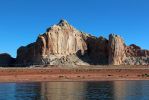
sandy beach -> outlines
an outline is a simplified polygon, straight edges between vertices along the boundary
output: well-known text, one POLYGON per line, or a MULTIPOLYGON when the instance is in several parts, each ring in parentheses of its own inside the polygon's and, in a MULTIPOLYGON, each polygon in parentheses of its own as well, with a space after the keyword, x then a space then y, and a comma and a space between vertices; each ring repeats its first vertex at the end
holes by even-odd
POLYGON ((81 66, 80 68, 80 66, 72 68, 68 67, 64 67, 60 66, 56 67, 52 66, 53 67, 48 66, 50 67, 43 68, 39 67, 35 68, 0 68, 0 82, 29 82, 52 81, 102 81, 121 80, 149 80, 149 66, 81 66))

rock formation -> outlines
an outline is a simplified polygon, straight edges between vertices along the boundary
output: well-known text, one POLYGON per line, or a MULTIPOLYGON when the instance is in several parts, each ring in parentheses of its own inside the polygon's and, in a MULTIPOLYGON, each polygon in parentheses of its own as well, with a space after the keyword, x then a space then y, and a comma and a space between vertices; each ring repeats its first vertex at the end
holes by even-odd
POLYGON ((127 46, 125 48, 126 56, 129 57, 127 56, 134 57, 138 57, 145 56, 149 56, 149 51, 147 50, 143 50, 138 46, 135 45, 135 44, 131 44, 133 45, 127 46))
MULTIPOLYGON (((48 64, 49 65, 108 65, 106 64, 115 65, 122 65, 120 64, 129 65, 149 65, 149 51, 147 50, 143 50, 139 47, 135 45, 126 46, 123 40, 120 36, 114 34, 110 34, 108 39, 105 38, 101 36, 97 38, 97 37, 84 33, 76 29, 72 26, 65 20, 61 20, 58 24, 52 26, 52 27, 48 28, 44 34, 38 36, 36 42, 29 44, 30 45, 20 47, 17 51, 17 56, 15 64, 18 66, 42 65, 48 64)), ((8 64, 9 66, 9 60, 5 59, 5 58, 0 56, 0 59, 3 59, 4 61, 1 60, 0 64, 1 63, 8 64)), ((11 58, 9 55, 8 59, 9 57, 11 62, 11 58)))
POLYGON ((125 57, 125 45, 123 40, 120 36, 112 34, 110 34, 109 39, 109 64, 114 65, 118 65, 122 64, 123 61, 125 57))
POLYGON ((148 50, 144 50, 134 44, 130 45, 131 46, 126 46, 123 40, 120 36, 112 34, 110 34, 109 37, 109 50, 108 48, 109 52, 109 64, 114 65, 123 65, 121 64, 126 65, 149 65, 149 52, 148 50))
POLYGON ((0 65, 1 67, 10 66, 8 67, 14 66, 15 60, 15 59, 10 56, 10 55, 6 53, 2 53, 1 55, 0 53, 0 65))
POLYGON ((138 46, 134 45, 136 44, 131 44, 133 45, 127 46, 125 48, 125 53, 126 57, 123 62, 124 64, 129 65, 149 65, 149 51, 147 50, 143 50, 138 46))
POLYGON ((79 55, 84 55, 87 49, 87 46, 85 41, 83 38, 84 33, 83 35, 80 31, 77 30, 67 23, 67 21, 63 20, 61 20, 58 24, 51 27, 47 29, 47 32, 42 35, 39 35, 38 38, 35 43, 29 44, 28 46, 24 47, 20 47, 17 52, 17 62, 20 64, 52 64, 52 61, 55 60, 55 61, 64 58, 67 60, 67 57, 71 55, 75 55, 79 53, 81 54, 79 55))
POLYGON ((109 64, 113 65, 128 64, 132 65, 136 64, 140 64, 147 65, 149 64, 149 58, 148 60, 149 52, 149 51, 145 50, 143 50, 139 47, 135 45, 127 46, 125 44, 123 40, 120 36, 112 34, 109 35, 109 40, 101 36, 98 38, 82 32, 74 28, 73 26, 69 25, 67 21, 63 20, 61 20, 57 25, 53 25, 53 26, 47 29, 46 33, 39 35, 36 41, 37 42, 35 42, 24 47, 20 47, 17 52, 17 64, 30 65, 39 64, 60 65, 87 65, 85 64, 92 65, 99 65, 109 64))

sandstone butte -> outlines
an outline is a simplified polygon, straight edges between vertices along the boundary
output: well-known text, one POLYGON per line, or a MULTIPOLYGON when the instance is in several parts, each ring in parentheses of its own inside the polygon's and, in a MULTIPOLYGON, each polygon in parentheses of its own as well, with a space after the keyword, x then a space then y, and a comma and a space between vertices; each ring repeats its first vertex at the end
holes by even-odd
POLYGON ((0 65, 3 66, 20 66, 41 65, 109 65, 149 65, 149 50, 144 50, 134 44, 127 46, 124 42, 124 41, 119 35, 111 34, 109 35, 109 39, 107 39, 101 36, 100 37, 96 37, 86 33, 80 31, 76 29, 72 26, 65 20, 61 20, 58 24, 52 26, 52 27, 48 28, 44 34, 38 36, 37 41, 26 46, 21 46, 17 51, 17 56, 16 58, 12 58, 9 54, 0 54, 0 65))

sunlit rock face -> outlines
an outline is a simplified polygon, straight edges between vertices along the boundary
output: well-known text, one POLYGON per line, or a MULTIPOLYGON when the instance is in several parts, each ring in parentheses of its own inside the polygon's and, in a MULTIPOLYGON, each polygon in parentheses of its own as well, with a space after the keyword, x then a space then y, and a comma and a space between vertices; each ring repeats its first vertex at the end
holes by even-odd
POLYGON ((83 38, 83 34, 79 31, 77 30, 67 23, 67 21, 63 20, 62 19, 58 25, 55 25, 49 28, 45 34, 39 36, 37 40, 37 44, 42 46, 41 47, 42 51, 41 52, 42 56, 49 56, 49 54, 60 55, 67 55, 74 54, 78 52, 80 49, 81 54, 84 54, 85 50, 87 50, 87 46, 83 38))
POLYGON ((0 53, 0 67, 4 67, 7 66, 8 67, 9 66, 10 67, 14 65, 15 61, 15 59, 10 56, 10 55, 6 53, 2 53, 1 55, 0 53))
POLYGON ((142 49, 138 46, 134 44, 130 45, 131 46, 126 46, 123 39, 119 36, 114 34, 110 34, 109 37, 109 64, 114 65, 149 65, 149 52, 148 50, 144 50, 142 49))
POLYGON ((82 65, 99 64, 103 65, 108 64, 108 41, 106 38, 102 37, 97 38, 88 34, 82 32, 76 29, 72 26, 65 20, 61 20, 57 25, 53 25, 53 26, 47 29, 46 33, 43 34, 38 36, 36 42, 29 44, 30 45, 20 47, 17 52, 17 62, 18 66, 20 64, 27 66, 28 65, 40 64, 59 65, 82 65))
MULTIPOLYGON (((84 55, 87 49, 87 45, 83 37, 84 34, 73 27, 66 22, 68 21, 62 20, 56 25, 53 25, 53 26, 47 29, 47 32, 41 35, 39 35, 35 43, 29 44, 28 46, 24 47, 20 47, 17 52, 17 62, 21 64, 57 64, 55 63, 59 64, 61 62, 63 63, 62 59, 63 60, 68 60, 67 58, 71 57, 69 56, 71 55, 75 55, 79 54, 80 55, 84 55)), ((79 60, 76 58, 75 58, 75 59, 79 60)))
POLYGON ((125 55, 125 45, 123 39, 119 36, 114 34, 110 34, 109 39, 109 64, 114 65, 121 65, 124 59, 125 55))

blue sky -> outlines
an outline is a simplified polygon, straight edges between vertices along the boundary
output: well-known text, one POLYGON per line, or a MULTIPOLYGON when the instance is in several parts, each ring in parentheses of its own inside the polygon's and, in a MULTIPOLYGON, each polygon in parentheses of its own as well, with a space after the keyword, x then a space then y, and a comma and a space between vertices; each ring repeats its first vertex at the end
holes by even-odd
POLYGON ((14 57, 16 56, 16 52, 18 47, 23 46, 35 41, 38 35, 45 32, 48 27, 59 22, 60 19, 66 19, 67 21, 78 29, 96 36, 100 36, 101 35, 107 38, 110 33, 115 33, 121 35, 124 39, 127 45, 129 45, 133 43, 138 45, 145 49, 149 49, 149 0, 0 0, 0 54, 5 52, 9 53, 14 57))

